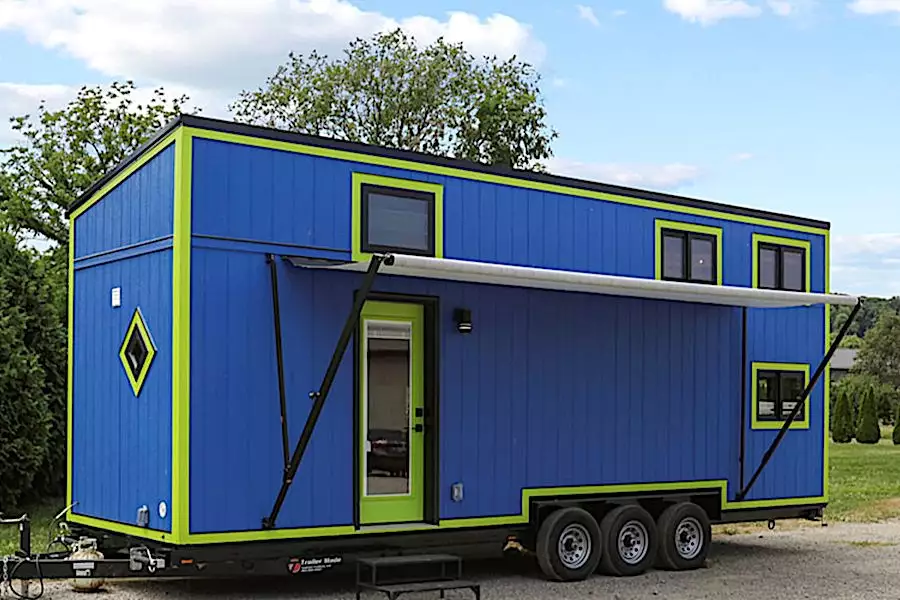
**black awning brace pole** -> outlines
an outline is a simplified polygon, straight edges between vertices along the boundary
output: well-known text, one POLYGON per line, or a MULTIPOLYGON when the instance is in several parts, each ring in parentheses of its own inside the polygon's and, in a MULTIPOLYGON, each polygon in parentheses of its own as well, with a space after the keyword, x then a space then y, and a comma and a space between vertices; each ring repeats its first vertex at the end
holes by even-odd
POLYGON ((274 327, 280 408, 283 458, 283 468, 286 472, 288 468, 290 457, 285 385, 281 322, 280 313, 280 304, 278 286, 277 265, 274 255, 268 254, 266 258, 267 262, 270 266, 273 303, 274 327))
POLYGON ((365 301, 373 285, 379 269, 382 264, 390 266, 394 261, 393 256, 388 254, 383 256, 374 255, 371 259, 363 281, 336 345, 329 364, 319 389, 309 394, 313 402, 303 430, 292 455, 279 492, 269 516, 263 519, 262 524, 264 529, 274 528, 276 520, 309 442, 347 348, 359 321, 365 301))
POLYGON ((856 304, 823 358, 820 362, 815 372, 803 391, 790 414, 765 453, 759 465, 747 484, 736 496, 736 500, 740 501, 745 498, 767 464, 789 428, 794 419, 804 405, 812 390, 848 331, 850 325, 855 318, 861 307, 861 301, 857 301, 856 304))

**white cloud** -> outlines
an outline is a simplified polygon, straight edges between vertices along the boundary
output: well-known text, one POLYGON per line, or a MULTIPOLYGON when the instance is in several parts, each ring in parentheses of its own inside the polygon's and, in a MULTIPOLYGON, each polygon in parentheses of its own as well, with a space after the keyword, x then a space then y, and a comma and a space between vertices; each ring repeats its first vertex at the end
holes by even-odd
POLYGON ((760 16, 762 12, 760 7, 741 0, 664 0, 663 4, 666 10, 679 15, 685 20, 703 25, 712 25, 722 20, 736 18, 754 18, 760 16))
POLYGON ((11 128, 10 118, 36 113, 41 101, 46 101, 46 106, 52 110, 60 107, 75 95, 76 89, 62 85, 37 85, 0 82, 0 148, 6 147, 17 139, 17 135, 11 128))
POLYGON ((188 3, 181 0, 157 0, 153 2, 124 2, 115 0, 4 0, 0 17, 0 28, 22 32, 30 42, 67 53, 107 77, 128 77, 136 80, 232 93, 238 88, 259 86, 291 50, 302 54, 316 48, 321 53, 337 54, 349 40, 400 26, 425 44, 441 36, 452 42, 462 42, 475 55, 492 54, 505 57, 515 54, 539 66, 546 52, 542 43, 534 37, 530 27, 504 14, 494 14, 484 18, 464 12, 449 12, 443 20, 418 15, 397 19, 378 12, 364 10, 347 0, 259 0, 253 3, 236 0, 188 3))
POLYGON ((872 15, 879 14, 900 13, 900 0, 855 0, 849 4, 850 10, 860 14, 872 15))
POLYGON ((835 291, 874 296, 889 296, 900 295, 900 279, 895 275, 900 269, 900 233, 879 233, 858 235, 835 235, 832 241, 831 254, 831 288, 835 291))
POLYGON ((818 0, 768 0, 768 5, 774 14, 780 17, 791 18, 798 18, 810 14, 817 8, 818 0))
POLYGON ((627 11, 623 9, 617 9, 612 12, 612 16, 617 17, 622 17, 626 15, 627 15, 627 11))
POLYGON ((578 12, 579 18, 589 23, 594 26, 599 26, 599 20, 596 15, 592 7, 587 6, 579 4, 575 6, 578 12))
POLYGON ((628 186, 653 188, 663 190, 673 190, 693 183, 702 175, 701 169, 697 166, 681 163, 659 164, 589 163, 554 157, 546 162, 549 171, 555 174, 563 175, 605 183, 628 186))
POLYGON ((739 162, 744 162, 752 159, 755 156, 751 153, 747 152, 739 153, 732 156, 732 160, 739 162))

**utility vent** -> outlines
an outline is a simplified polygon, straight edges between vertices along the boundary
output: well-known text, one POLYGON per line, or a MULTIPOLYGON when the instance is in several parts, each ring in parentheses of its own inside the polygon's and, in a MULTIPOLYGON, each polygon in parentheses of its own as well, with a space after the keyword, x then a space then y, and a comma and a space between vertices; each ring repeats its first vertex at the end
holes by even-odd
POLYGON ((120 350, 120 358, 135 396, 139 396, 148 372, 156 353, 156 348, 149 333, 146 323, 139 308, 137 308, 132 317, 120 350))

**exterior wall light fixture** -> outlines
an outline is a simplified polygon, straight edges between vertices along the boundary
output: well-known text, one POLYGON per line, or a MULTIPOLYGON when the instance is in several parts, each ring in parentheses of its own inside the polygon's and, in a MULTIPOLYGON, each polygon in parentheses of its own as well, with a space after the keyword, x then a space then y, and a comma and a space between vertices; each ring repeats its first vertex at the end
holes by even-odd
POLYGON ((472 327, 471 310, 464 308, 456 308, 454 312, 454 319, 456 323, 457 329, 460 333, 467 334, 472 331, 472 327))

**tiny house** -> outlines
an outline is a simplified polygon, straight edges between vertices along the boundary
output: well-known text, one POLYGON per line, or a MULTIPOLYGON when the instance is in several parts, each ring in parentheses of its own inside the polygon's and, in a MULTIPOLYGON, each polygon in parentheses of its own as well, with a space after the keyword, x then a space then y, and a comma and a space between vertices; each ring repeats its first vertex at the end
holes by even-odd
POLYGON ((599 568, 614 574, 636 574, 657 563, 675 569, 700 565, 708 550, 710 523, 819 516, 828 499, 828 412, 829 304, 857 304, 857 298, 829 293, 828 222, 534 172, 526 172, 183 115, 82 196, 71 211, 70 270, 68 520, 73 526, 158 547, 232 550, 288 543, 294 556, 437 547, 455 543, 509 544, 510 539, 535 552, 547 576, 575 580, 599 568))

